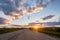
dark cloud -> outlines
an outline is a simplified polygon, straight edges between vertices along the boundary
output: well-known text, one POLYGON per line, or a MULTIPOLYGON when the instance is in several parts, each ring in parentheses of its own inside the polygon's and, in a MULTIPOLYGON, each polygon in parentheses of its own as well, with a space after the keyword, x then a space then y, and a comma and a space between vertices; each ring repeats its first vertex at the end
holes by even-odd
POLYGON ((0 17, 0 24, 9 24, 11 21, 7 19, 0 17))
POLYGON ((41 19, 46 20, 50 19, 56 15, 50 15, 41 19))
POLYGON ((4 19, 0 17, 0 24, 4 24, 3 21, 4 19))

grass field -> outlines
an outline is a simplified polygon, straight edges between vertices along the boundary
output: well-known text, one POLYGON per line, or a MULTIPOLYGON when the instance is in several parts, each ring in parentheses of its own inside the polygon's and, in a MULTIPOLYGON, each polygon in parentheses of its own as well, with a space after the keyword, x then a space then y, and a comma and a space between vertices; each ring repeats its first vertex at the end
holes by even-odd
POLYGON ((54 36, 60 37, 60 27, 49 27, 45 28, 38 28, 38 30, 33 30, 33 28, 30 28, 31 30, 41 32, 49 35, 54 36))
POLYGON ((0 28, 0 34, 11 32, 23 29, 25 28, 0 28))

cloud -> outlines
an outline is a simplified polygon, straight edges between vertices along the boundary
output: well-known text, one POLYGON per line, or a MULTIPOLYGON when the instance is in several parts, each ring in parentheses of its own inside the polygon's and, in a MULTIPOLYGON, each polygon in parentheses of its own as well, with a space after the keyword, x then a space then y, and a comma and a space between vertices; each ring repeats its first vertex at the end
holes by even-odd
POLYGON ((56 15, 50 15, 41 19, 46 20, 47 20, 52 18, 56 15))
POLYGON ((0 17, 0 24, 9 24, 11 21, 7 19, 0 17))
POLYGON ((47 4, 51 2, 51 0, 0 0, 0 10, 2 10, 7 17, 7 15, 11 17, 12 20, 19 19, 21 16, 23 16, 24 14, 28 14, 29 15, 37 11, 43 10, 44 8, 47 7, 47 4), (28 1, 30 1, 28 2, 28 1), (30 3, 29 3, 30 2, 30 3))
MULTIPOLYGON (((0 0, 0 5, 1 3, 0 8, 2 8, 2 9, 5 13, 6 15, 10 15, 9 11, 10 12, 13 11, 18 12, 23 9, 23 11, 25 10, 28 12, 25 14, 29 14, 27 13, 31 11, 31 12, 35 12, 33 11, 34 9, 36 13, 37 10, 41 10, 48 4, 46 3, 51 1, 49 0, 46 1, 48 2, 41 0, 32 0, 35 1, 37 2, 33 5, 36 5, 36 7, 34 6, 33 8, 29 8, 32 7, 30 5, 32 4, 27 3, 27 0, 0 0), (26 10, 26 7, 27 7, 29 11, 26 10), (45 3, 45 4, 42 3, 46 2, 45 3), (42 7, 42 8, 41 9, 41 7, 42 7)), ((24 14, 25 13, 23 13, 23 14, 24 14)), ((30 0, 30 1, 31 1, 31 0, 30 0)))
POLYGON ((3 24, 3 18, 0 18, 0 24, 3 24))

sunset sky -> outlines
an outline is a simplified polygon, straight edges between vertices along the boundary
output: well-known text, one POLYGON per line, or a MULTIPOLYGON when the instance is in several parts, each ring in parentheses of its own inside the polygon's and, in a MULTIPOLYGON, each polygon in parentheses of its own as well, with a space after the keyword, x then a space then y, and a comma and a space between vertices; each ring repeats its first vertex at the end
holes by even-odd
MULTIPOLYGON (((42 20, 40 19, 50 15, 55 15, 54 18, 59 17, 60 17, 60 0, 54 0, 54 1, 48 4, 47 7, 46 6, 43 10, 39 10, 34 13, 33 12, 30 16, 30 19, 28 19, 28 15, 24 14, 23 17, 20 18, 12 21, 11 22, 10 24, 23 25, 27 25, 28 23, 35 22, 38 20, 40 21, 38 22, 47 22, 51 21, 49 22, 54 21, 58 21, 56 20, 51 19, 49 20, 42 20)), ((5 16, 5 15, 1 10, 0 12, 0 17, 3 17, 9 19, 9 16, 5 16)), ((30 4, 31 4, 31 1, 27 2, 30 4)), ((0 4, 1 6, 1 2, 0 4)), ((33 3, 34 3, 34 2, 33 1, 33 3)), ((33 6, 33 5, 32 4, 32 6, 33 6)), ((9 9, 8 8, 8 10, 9 10, 9 9)))

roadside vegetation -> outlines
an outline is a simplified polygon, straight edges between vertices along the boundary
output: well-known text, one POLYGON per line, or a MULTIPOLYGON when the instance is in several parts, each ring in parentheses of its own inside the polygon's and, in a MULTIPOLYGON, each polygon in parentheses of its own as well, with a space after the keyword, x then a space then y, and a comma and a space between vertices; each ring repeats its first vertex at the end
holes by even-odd
POLYGON ((25 28, 0 28, 0 34, 11 32, 23 29, 25 28))
POLYGON ((31 30, 36 31, 47 34, 53 36, 55 36, 60 37, 60 27, 47 27, 45 28, 38 28, 38 30, 33 30, 33 28, 30 28, 31 30))

